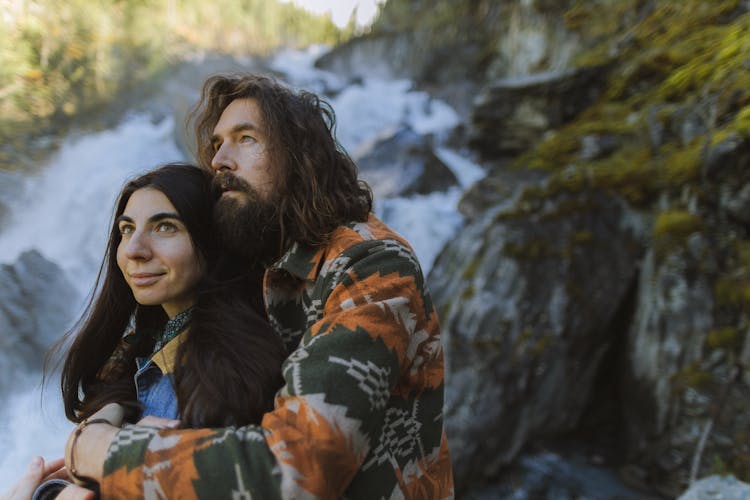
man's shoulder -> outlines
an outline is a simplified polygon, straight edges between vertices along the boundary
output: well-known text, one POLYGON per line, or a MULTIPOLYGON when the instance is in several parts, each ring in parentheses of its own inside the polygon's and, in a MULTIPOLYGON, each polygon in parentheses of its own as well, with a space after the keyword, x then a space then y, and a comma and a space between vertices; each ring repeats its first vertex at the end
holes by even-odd
POLYGON ((410 252, 414 252, 405 238, 387 225, 371 212, 366 222, 353 222, 338 227, 331 235, 325 250, 327 259, 334 258, 338 255, 349 253, 363 247, 372 248, 392 244, 401 246, 410 252))
POLYGON ((340 226, 333 231, 324 246, 311 247, 296 243, 274 267, 288 272, 298 278, 313 282, 323 279, 340 276, 344 269, 354 266, 372 268, 373 273, 381 266, 391 267, 400 262, 400 267, 412 269, 413 273, 420 267, 412 248, 405 238, 392 229, 373 214, 370 214, 366 221, 349 223, 340 226))

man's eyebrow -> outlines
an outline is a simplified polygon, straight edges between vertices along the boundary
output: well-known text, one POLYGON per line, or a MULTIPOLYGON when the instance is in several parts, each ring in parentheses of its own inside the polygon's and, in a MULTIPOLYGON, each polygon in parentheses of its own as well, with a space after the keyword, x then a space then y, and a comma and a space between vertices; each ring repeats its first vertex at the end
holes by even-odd
MULTIPOLYGON (((243 122, 234 125, 229 131, 229 134, 234 134, 243 131, 258 131, 260 128, 251 122, 243 122)), ((221 140, 221 136, 217 134, 213 134, 210 139, 211 145, 221 140)))

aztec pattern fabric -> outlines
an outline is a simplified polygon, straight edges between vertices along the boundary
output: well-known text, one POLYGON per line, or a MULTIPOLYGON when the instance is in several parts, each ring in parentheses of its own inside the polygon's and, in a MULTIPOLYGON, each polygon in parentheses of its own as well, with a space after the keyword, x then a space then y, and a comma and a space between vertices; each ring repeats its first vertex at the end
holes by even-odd
POLYGON ((101 485, 102 498, 350 498, 354 499, 381 498, 437 499, 453 497, 452 472, 442 418, 443 394, 443 357, 437 315, 425 286, 420 266, 407 243, 373 215, 366 223, 350 224, 335 231, 327 247, 316 249, 295 245, 265 276, 266 304, 272 323, 292 351, 282 368, 286 384, 276 396, 275 410, 265 415, 260 426, 221 429, 157 430, 129 425, 121 430, 110 447, 101 485))

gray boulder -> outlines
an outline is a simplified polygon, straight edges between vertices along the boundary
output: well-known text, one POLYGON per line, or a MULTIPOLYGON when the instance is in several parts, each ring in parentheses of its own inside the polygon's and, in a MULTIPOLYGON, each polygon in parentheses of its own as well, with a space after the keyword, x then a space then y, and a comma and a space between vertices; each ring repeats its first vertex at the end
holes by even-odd
POLYGON ((386 197, 403 196, 414 194, 426 194, 436 191, 443 191, 458 184, 455 175, 436 155, 428 138, 418 134, 407 125, 390 134, 383 136, 356 154, 360 177, 370 185, 377 199, 386 197))
POLYGON ((36 249, 23 253, 12 265, 4 264, 0 266, 0 394, 6 392, 20 373, 38 371, 41 367, 45 351, 60 337, 70 325, 73 307, 78 304, 78 293, 57 265, 47 260, 36 249))
POLYGON ((683 494, 677 500, 750 500, 750 484, 742 482, 731 476, 722 477, 722 476, 715 475, 707 477, 696 482, 683 494))

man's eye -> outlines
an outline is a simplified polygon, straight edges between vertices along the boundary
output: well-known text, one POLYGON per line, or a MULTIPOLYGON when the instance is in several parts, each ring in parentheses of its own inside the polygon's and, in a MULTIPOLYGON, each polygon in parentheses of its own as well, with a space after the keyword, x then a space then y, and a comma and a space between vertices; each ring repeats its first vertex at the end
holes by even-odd
POLYGON ((177 226, 174 224, 170 222, 161 222, 156 226, 155 230, 158 232, 174 232, 177 230, 177 226))
POLYGON ((218 152, 219 149, 221 145, 221 142, 216 141, 212 143, 212 148, 214 153, 218 152))
POLYGON ((239 142, 242 143, 248 143, 255 142, 255 138, 251 136, 247 135, 242 135, 239 142))

